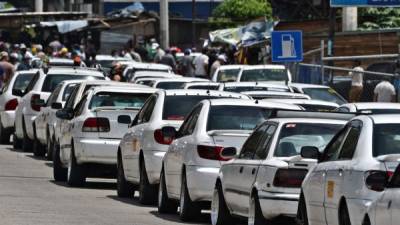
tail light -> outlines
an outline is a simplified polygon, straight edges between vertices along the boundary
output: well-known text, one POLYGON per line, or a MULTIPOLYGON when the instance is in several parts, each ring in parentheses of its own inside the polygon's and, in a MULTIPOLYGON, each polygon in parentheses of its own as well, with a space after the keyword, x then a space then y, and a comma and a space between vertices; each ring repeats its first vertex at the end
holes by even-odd
POLYGON ((156 129, 154 133, 154 137, 157 143, 164 145, 169 145, 173 142, 173 138, 169 137, 165 137, 163 134, 161 129, 156 129))
POLYGON ((11 99, 13 100, 9 100, 5 105, 5 111, 12 111, 16 109, 18 105, 18 100, 16 99, 11 99))
POLYGON ((108 119, 106 118, 89 118, 85 120, 82 128, 82 132, 109 132, 110 130, 110 124, 108 119))
POLYGON ((221 156, 221 153, 224 148, 225 147, 217 146, 210 146, 199 145, 197 148, 198 155, 202 158, 210 160, 227 161, 231 159, 232 158, 225 158, 221 156))
POLYGON ((303 181, 308 171, 303 169, 278 169, 275 175, 273 185, 277 187, 294 188, 300 188, 303 181))
POLYGON ((40 111, 41 107, 41 105, 37 103, 41 102, 40 101, 40 95, 38 94, 33 94, 31 97, 31 108, 35 111, 40 111))
POLYGON ((368 189, 379 192, 384 190, 387 185, 389 179, 393 174, 393 172, 389 171, 367 171, 366 174, 365 182, 368 189))

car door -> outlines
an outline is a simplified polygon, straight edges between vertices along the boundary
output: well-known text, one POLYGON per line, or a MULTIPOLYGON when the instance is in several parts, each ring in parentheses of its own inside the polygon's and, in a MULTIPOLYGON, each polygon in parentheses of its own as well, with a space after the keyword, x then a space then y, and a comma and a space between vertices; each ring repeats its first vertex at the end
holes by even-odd
POLYGON ((44 140, 46 139, 47 118, 49 115, 51 110, 51 106, 53 102, 55 102, 61 90, 62 85, 59 85, 53 92, 49 97, 49 98, 45 106, 41 110, 41 112, 37 118, 36 129, 36 135, 39 139, 44 140))
POLYGON ((247 211, 250 193, 249 188, 253 183, 255 179, 257 170, 262 160, 253 160, 258 147, 266 131, 270 124, 263 124, 255 130, 251 136, 247 139, 243 146, 238 158, 228 165, 224 166, 223 175, 223 186, 225 195, 225 199, 229 207, 234 214, 243 215, 247 215, 246 211, 247 211))
POLYGON ((328 225, 335 225, 339 224, 338 217, 338 212, 340 204, 341 199, 343 196, 348 198, 347 194, 353 191, 349 189, 354 189, 354 185, 352 182, 358 179, 358 177, 353 177, 361 174, 353 172, 351 165, 352 159, 357 146, 362 127, 362 122, 358 120, 350 121, 349 127, 347 130, 346 136, 343 143, 340 147, 339 154, 337 160, 332 161, 331 166, 327 168, 326 173, 326 179, 325 184, 327 188, 325 194, 324 202, 326 219, 328 225))
MULTIPOLYGON (((327 146, 324 152, 320 162, 308 175, 307 183, 303 184, 303 192, 306 198, 308 218, 311 224, 326 224, 324 204, 326 188, 326 175, 327 171, 337 159, 339 155, 340 148, 345 137, 347 133, 348 128, 346 127, 335 136, 327 146)), ((331 191, 328 195, 331 196, 331 191)))
POLYGON ((395 225, 399 224, 400 218, 400 213, 399 215, 400 209, 400 167, 399 165, 388 186, 388 187, 385 192, 388 194, 389 201, 388 201, 386 206, 391 212, 391 223, 384 221, 381 222, 383 223, 376 223, 379 224, 388 224, 395 225))
POLYGON ((182 129, 178 130, 179 138, 172 143, 164 157, 164 168, 167 188, 168 192, 174 195, 179 196, 181 187, 181 181, 183 162, 184 153, 186 150, 186 148, 194 145, 192 136, 194 132, 199 116, 203 106, 202 103, 194 108, 182 125, 182 129))

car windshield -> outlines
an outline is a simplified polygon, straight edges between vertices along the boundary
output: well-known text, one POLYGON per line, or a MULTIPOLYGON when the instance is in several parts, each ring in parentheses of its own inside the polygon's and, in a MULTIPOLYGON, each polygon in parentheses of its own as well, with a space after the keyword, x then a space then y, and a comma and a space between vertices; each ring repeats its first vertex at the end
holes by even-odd
POLYGON ((217 82, 231 82, 236 81, 240 71, 240 69, 224 69, 219 71, 217 77, 217 82))
POLYGON ((190 89, 205 90, 218 90, 219 88, 219 86, 205 85, 194 85, 187 88, 190 89))
POLYGON ((62 97, 62 101, 66 101, 71 94, 74 89, 77 85, 78 84, 70 84, 66 86, 64 90, 63 96, 62 97))
POLYGON ((336 134, 344 126, 337 124, 326 124, 304 123, 287 123, 282 126, 277 147, 274 153, 274 157, 289 157, 299 155, 302 147, 306 146, 310 146, 317 147, 321 153, 326 146, 336 134))
POLYGON ((244 82, 249 81, 247 82, 264 81, 287 81, 288 79, 288 75, 286 70, 284 69, 269 69, 265 68, 263 69, 259 69, 243 70, 241 78, 241 81, 244 82))
POLYGON ((365 110, 361 110, 360 113, 365 114, 400 114, 400 109, 363 109, 365 110))
POLYGON ((374 125, 373 142, 373 156, 376 157, 384 155, 396 154, 400 154, 400 124, 376 124, 374 125))
POLYGON ((285 95, 267 94, 248 94, 254 99, 259 99, 257 100, 266 99, 302 99, 306 100, 307 98, 307 97, 295 95, 285 95))
POLYGON ((31 73, 33 74, 21 74, 16 77, 14 84, 12 89, 15 90, 25 90, 30 82, 34 76, 35 74, 31 73))
POLYGON ((303 88, 303 92, 311 97, 311 99, 314 99, 319 100, 332 102, 336 103, 340 105, 345 104, 346 102, 334 89, 330 88, 303 88))
POLYGON ((93 96, 89 105, 89 109, 97 108, 98 107, 107 107, 128 108, 135 108, 140 109, 151 94, 143 93, 124 93, 104 92, 100 92, 98 93, 97 93, 93 96))
POLYGON ((263 108, 256 107, 240 106, 213 106, 210 111, 208 120, 207 125, 207 131, 214 130, 252 130, 259 124, 267 119, 271 114, 271 110, 263 108))
POLYGON ((104 77, 87 76, 79 75, 47 75, 45 79, 43 84, 42 91, 45 92, 52 92, 59 83, 66 80, 89 80, 93 79, 104 80, 104 77))
POLYGON ((184 82, 161 82, 157 84, 156 88, 161 89, 167 90, 176 89, 182 89, 182 84, 184 84, 184 82))

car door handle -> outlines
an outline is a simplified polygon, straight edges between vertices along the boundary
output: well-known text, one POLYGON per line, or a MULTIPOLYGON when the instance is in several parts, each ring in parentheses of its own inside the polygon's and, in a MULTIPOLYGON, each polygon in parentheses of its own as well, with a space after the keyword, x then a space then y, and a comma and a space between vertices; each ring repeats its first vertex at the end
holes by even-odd
POLYGON ((242 173, 244 168, 245 167, 240 167, 239 173, 242 173))
POLYGON ((252 175, 254 175, 256 171, 256 169, 254 167, 252 170, 252 175))
POLYGON ((338 172, 339 172, 339 176, 343 176, 344 169, 343 171, 343 169, 339 169, 338 172))

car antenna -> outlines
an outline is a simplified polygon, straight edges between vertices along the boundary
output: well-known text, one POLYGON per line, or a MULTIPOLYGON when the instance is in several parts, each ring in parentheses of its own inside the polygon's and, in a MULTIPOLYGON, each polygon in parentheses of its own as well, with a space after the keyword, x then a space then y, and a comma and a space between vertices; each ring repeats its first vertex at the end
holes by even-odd
POLYGON ((255 101, 255 104, 259 104, 259 102, 257 98, 255 101))

